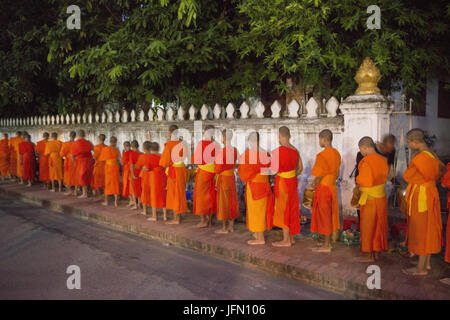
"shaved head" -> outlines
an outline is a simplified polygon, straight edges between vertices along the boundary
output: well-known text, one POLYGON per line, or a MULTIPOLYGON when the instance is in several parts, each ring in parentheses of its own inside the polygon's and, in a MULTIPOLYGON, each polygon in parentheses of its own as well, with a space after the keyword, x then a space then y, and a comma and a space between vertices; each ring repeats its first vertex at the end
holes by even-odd
POLYGON ((385 135, 383 139, 383 143, 389 143, 395 145, 396 141, 396 137, 392 134, 387 134, 389 135, 385 135))
POLYGON ((78 137, 83 138, 85 137, 85 131, 83 130, 79 130, 77 134, 78 137))
POLYGON ((229 129, 224 129, 222 132, 222 136, 225 137, 226 141, 231 141, 231 140, 233 136, 233 131, 229 129))
POLYGON ((326 129, 322 130, 319 134, 319 138, 321 138, 330 142, 332 142, 333 136, 332 132, 328 129, 326 129))
POLYGON ((112 144, 116 144, 117 142, 117 138, 115 136, 111 136, 110 139, 110 143, 112 144))
POLYGON ((76 132, 75 131, 71 131, 69 134, 70 139, 71 138, 75 138, 76 136, 76 132))
POLYGON ((279 134, 284 137, 289 138, 291 137, 289 128, 285 126, 283 126, 279 128, 279 134))
POLYGON ((130 142, 129 141, 125 141, 123 144, 124 147, 130 147, 130 142))
POLYGON ((58 134, 55 132, 54 131, 51 135, 52 139, 56 139, 55 140, 58 138, 58 134))
POLYGON ((375 148, 375 144, 372 138, 367 136, 364 137, 359 140, 358 146, 360 147, 364 147, 362 146, 369 148, 375 148))
POLYGON ((159 144, 156 142, 152 142, 150 148, 152 151, 157 152, 159 151, 159 144))
POLYGON ((131 143, 131 147, 135 148, 136 149, 140 148, 139 147, 139 144, 137 140, 133 140, 131 143))
POLYGON ((6 139, 7 138, 9 137, 8 133, 4 133, 3 135, 6 139))
POLYGON ((146 141, 143 143, 143 147, 144 151, 149 151, 151 148, 152 142, 148 141, 146 141))
POLYGON ((44 132, 43 134, 43 138, 46 139, 50 138, 49 137, 49 133, 48 132, 44 132))
POLYGON ((425 135, 424 131, 418 128, 414 128, 407 132, 406 139, 413 142, 425 143, 425 135))
POLYGON ((170 133, 172 133, 176 130, 178 130, 178 126, 173 124, 174 125, 170 125, 169 130, 170 133))
POLYGON ((98 139, 102 142, 103 142, 107 139, 106 138, 105 134, 100 134, 98 137, 98 139))

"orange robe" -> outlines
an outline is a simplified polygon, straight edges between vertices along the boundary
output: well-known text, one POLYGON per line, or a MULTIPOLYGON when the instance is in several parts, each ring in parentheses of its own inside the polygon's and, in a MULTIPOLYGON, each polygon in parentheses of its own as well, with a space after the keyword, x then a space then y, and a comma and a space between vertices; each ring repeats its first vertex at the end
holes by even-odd
MULTIPOLYGON (((449 212, 449 214, 447 218, 446 235, 446 244, 445 261, 449 263, 450 263, 450 190, 447 194, 447 209, 449 212)), ((448 164, 447 162, 446 172, 445 174, 442 178, 442 183, 446 188, 450 189, 450 161, 448 164)))
POLYGON ((298 192, 298 183, 296 171, 299 161, 299 154, 297 150, 289 147, 281 146, 272 152, 272 161, 271 166, 272 170, 278 173, 275 179, 274 191, 275 203, 273 216, 269 218, 272 220, 269 224, 285 229, 289 229, 290 235, 295 235, 300 233, 300 206, 298 192))
MULTIPOLYGON (((362 252, 379 252, 388 250, 388 228, 387 205, 387 199, 385 194, 381 198, 368 194, 366 204, 360 204, 360 226, 361 248, 362 252)), ((361 187, 365 188, 377 186, 383 186, 383 190, 388 177, 389 167, 385 158, 378 154, 369 154, 362 159, 358 166, 359 173, 356 179, 356 183, 361 187)))
POLYGON ((238 154, 237 150, 233 147, 228 146, 218 151, 216 156, 214 169, 217 176, 216 184, 217 194, 217 219, 219 220, 236 219, 239 215, 239 207, 234 169, 236 165, 238 154))
POLYGON ((19 155, 22 155, 22 176, 24 180, 34 180, 36 171, 35 164, 36 159, 35 158, 34 148, 35 148, 33 143, 24 141, 18 145, 19 155))
POLYGON ((187 170, 184 164, 186 153, 182 143, 178 141, 169 141, 165 143, 163 152, 160 161, 160 166, 166 168, 167 180, 167 187, 166 208, 173 211, 177 214, 183 213, 188 211, 186 196, 186 190, 187 170))
POLYGON ((246 201, 247 211, 246 218, 247 228, 252 232, 262 232, 272 227, 271 222, 271 218, 273 214, 273 205, 272 192, 269 184, 268 175, 261 173, 262 168, 268 168, 270 165, 270 159, 268 154, 252 149, 248 149, 241 155, 238 170, 239 177, 246 184, 246 201))
POLYGON ((19 145, 26 140, 20 137, 15 137, 14 141, 13 142, 13 150, 16 166, 15 172, 17 177, 22 177, 23 173, 23 169, 21 163, 20 165, 19 149, 19 145))
POLYGON ((60 154, 62 146, 62 142, 58 140, 53 140, 48 142, 47 141, 44 154, 49 158, 48 162, 49 166, 49 179, 52 181, 63 181, 63 175, 62 158, 60 154))
POLYGON ((85 139, 81 138, 73 142, 71 146, 70 155, 75 156, 75 181, 77 186, 87 186, 91 181, 92 172, 93 166, 93 160, 91 152, 93 148, 92 143, 85 139))
POLYGON ((48 141, 44 139, 39 141, 38 141, 36 145, 36 149, 39 153, 39 181, 48 181, 50 180, 49 171, 49 158, 45 153, 45 149, 47 142, 48 141))
POLYGON ((140 173, 141 183, 141 193, 140 202, 145 205, 157 208, 164 208, 166 204, 166 176, 164 170, 164 168, 159 165, 161 156, 158 154, 141 154, 135 166, 141 169, 140 173))
POLYGON ((94 159, 95 163, 94 164, 92 177, 91 186, 94 189, 104 189, 105 185, 105 162, 103 161, 99 161, 99 158, 101 153, 103 149, 106 145, 102 143, 103 144, 97 144, 94 148, 94 159))
POLYGON ((60 152, 60 156, 65 159, 64 160, 64 166, 63 183, 67 186, 75 186, 76 184, 76 177, 75 173, 76 173, 74 164, 69 154, 70 152, 71 146, 73 142, 72 141, 68 141, 63 143, 60 152))
POLYGON ((140 170, 136 165, 136 164, 141 153, 136 151, 131 150, 129 155, 129 159, 128 161, 130 168, 129 178, 130 182, 130 193, 135 196, 139 198, 141 195, 141 185, 140 170), (131 173, 131 167, 132 163, 134 166, 134 174, 136 178, 137 179, 133 179, 133 177, 131 173))
POLYGON ((0 174, 3 178, 4 177, 8 176, 10 173, 10 169, 9 160, 10 154, 9 141, 7 138, 3 138, 0 142, 0 174))
POLYGON ((215 176, 214 163, 217 145, 211 141, 203 140, 198 143, 190 162, 198 165, 194 184, 193 201, 193 214, 202 216, 216 213, 216 194, 214 178, 215 176))
POLYGON ((323 177, 320 183, 316 188, 313 203, 311 223, 311 231, 324 235, 330 235, 340 228, 338 196, 335 182, 339 174, 339 169, 341 162, 341 158, 339 152, 335 149, 331 147, 325 149, 316 156, 316 160, 311 172, 311 175, 315 177, 323 177))
POLYGON ((127 198, 130 194, 130 164, 129 166, 130 156, 131 150, 130 150, 122 152, 122 157, 123 168, 122 175, 122 182, 123 186, 122 191, 122 196, 127 198))
POLYGON ((117 160, 119 156, 119 151, 114 147, 109 146, 105 146, 102 150, 101 155, 100 153, 99 161, 105 161, 105 188, 104 195, 120 195, 120 168, 119 164, 117 160))
POLYGON ((406 191, 405 198, 407 202, 408 225, 407 238, 407 243, 409 251, 418 255, 427 255, 440 252, 442 247, 442 225, 439 198, 436 182, 439 178, 440 172, 440 162, 427 152, 421 152, 415 155, 407 169, 405 171, 403 177, 408 184, 406 191))
POLYGON ((16 176, 17 176, 17 154, 15 150, 15 140, 19 138, 16 136, 17 137, 10 138, 9 141, 9 159, 10 171, 11 175, 16 176))

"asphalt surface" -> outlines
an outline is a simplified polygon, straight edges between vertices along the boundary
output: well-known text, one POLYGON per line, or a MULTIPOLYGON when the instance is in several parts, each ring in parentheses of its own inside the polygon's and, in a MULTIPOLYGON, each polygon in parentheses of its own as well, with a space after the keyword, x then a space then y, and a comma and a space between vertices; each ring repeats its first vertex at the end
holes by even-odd
POLYGON ((224 299, 228 300, 243 299, 342 299, 342 296, 263 272, 251 269, 154 240, 149 240, 110 229, 85 220, 45 209, 0 196, 0 299, 224 299), (71 275, 65 272, 70 265, 79 266, 81 289, 68 289, 66 282, 71 275))

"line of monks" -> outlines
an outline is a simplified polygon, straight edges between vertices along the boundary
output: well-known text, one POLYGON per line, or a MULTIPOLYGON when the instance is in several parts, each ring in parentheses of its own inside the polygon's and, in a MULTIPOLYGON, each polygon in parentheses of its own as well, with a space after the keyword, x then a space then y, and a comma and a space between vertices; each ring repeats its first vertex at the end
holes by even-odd
MULTIPOLYGON (((179 225, 181 214, 188 212, 186 193, 188 170, 186 164, 187 146, 178 135, 178 126, 172 125, 169 129, 167 141, 160 155, 158 143, 145 141, 142 154, 137 141, 125 142, 122 155, 118 150, 116 137, 110 137, 109 145, 105 145, 105 135, 99 134, 96 146, 86 140, 84 131, 70 132, 69 141, 60 142, 57 133, 45 134, 35 147, 27 133, 17 132, 16 137, 9 139, 6 133, 0 143, 0 171, 2 178, 10 177, 29 186, 34 179, 36 152, 39 159, 39 178, 50 191, 62 190, 62 183, 66 188, 66 194, 86 198, 89 185, 95 195, 104 194, 104 205, 108 205, 108 198, 113 195, 116 208, 120 196, 129 197, 129 206, 138 209, 141 205, 145 216, 149 206, 152 210, 152 216, 147 220, 157 221, 157 209, 162 209, 166 221, 168 210, 173 210, 174 218, 166 223, 179 225), (120 162, 123 166, 122 178, 120 172, 120 162)), ((294 235, 300 234, 300 203, 298 193, 298 176, 303 169, 300 153, 290 142, 290 130, 284 126, 279 128, 279 147, 269 152, 259 146, 259 133, 253 131, 248 137, 248 148, 241 156, 231 143, 233 134, 228 128, 222 131, 222 148, 214 139, 214 126, 207 126, 203 133, 203 140, 198 143, 192 155, 191 163, 197 166, 193 196, 193 214, 200 216, 199 228, 211 226, 212 215, 224 223, 216 233, 225 234, 233 232, 234 220, 240 215, 236 188, 235 167, 240 178, 245 183, 246 217, 247 227, 253 236, 248 242, 249 246, 265 244, 264 232, 275 226, 283 229, 283 240, 271 244, 276 247, 289 247, 294 244, 294 235), (269 180, 271 175, 275 177, 273 192, 269 180)), ((426 275, 431 268, 430 255, 439 253, 443 247, 441 214, 436 182, 442 177, 442 184, 450 189, 450 163, 444 176, 445 167, 425 142, 422 129, 412 129, 406 135, 408 146, 416 153, 404 174, 404 179, 408 184, 405 199, 407 203, 407 245, 410 252, 419 256, 417 267, 402 270, 408 275, 426 275)), ((358 165, 359 173, 356 179, 360 192, 359 198, 361 250, 366 256, 356 258, 361 262, 372 262, 379 259, 379 254, 388 249, 388 230, 387 201, 385 189, 389 169, 386 159, 376 152, 374 141, 369 137, 363 137, 359 142, 359 150, 364 157, 358 165)), ((332 252, 331 234, 340 229, 340 217, 336 181, 341 163, 341 155, 332 145, 333 136, 331 131, 326 129, 319 133, 319 145, 324 150, 317 154, 311 173, 312 178, 306 189, 314 192, 312 207, 311 230, 324 236, 325 242, 312 250, 318 252, 332 252)), ((450 262, 450 230, 447 222, 446 262, 450 262)))

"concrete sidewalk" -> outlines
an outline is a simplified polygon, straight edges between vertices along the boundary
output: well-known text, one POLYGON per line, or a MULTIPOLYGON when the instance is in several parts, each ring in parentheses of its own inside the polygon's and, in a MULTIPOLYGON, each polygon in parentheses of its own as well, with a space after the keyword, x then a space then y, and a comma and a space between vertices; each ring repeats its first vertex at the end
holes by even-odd
MULTIPOLYGON (((450 277, 450 268, 440 256, 433 257, 432 265, 433 269, 429 276, 413 278, 405 275, 401 272, 401 268, 413 266, 407 260, 397 253, 385 253, 377 264, 381 270, 381 289, 369 290, 366 285, 367 277, 366 270, 369 264, 363 264, 351 261, 359 254, 359 248, 349 247, 337 242, 331 254, 311 252, 317 242, 310 237, 301 236, 296 238, 296 244, 290 248, 273 248, 270 243, 281 239, 281 231, 275 230, 266 233, 267 244, 262 246, 248 246, 246 242, 251 236, 243 223, 236 224, 234 233, 226 235, 215 234, 212 229, 198 229, 194 226, 199 220, 191 214, 183 214, 181 225, 166 225, 162 221, 154 222, 147 221, 144 216, 123 206, 117 208, 101 206, 101 198, 80 199, 65 196, 61 193, 50 193, 37 185, 30 188, 10 182, 0 182, 0 192, 5 195, 57 211, 76 216, 123 231, 169 243, 180 247, 192 249, 208 255, 296 280, 354 298, 383 299, 450 299, 450 287, 440 283, 439 279, 445 276, 450 277)), ((213 229, 219 228, 217 224, 213 229)))

